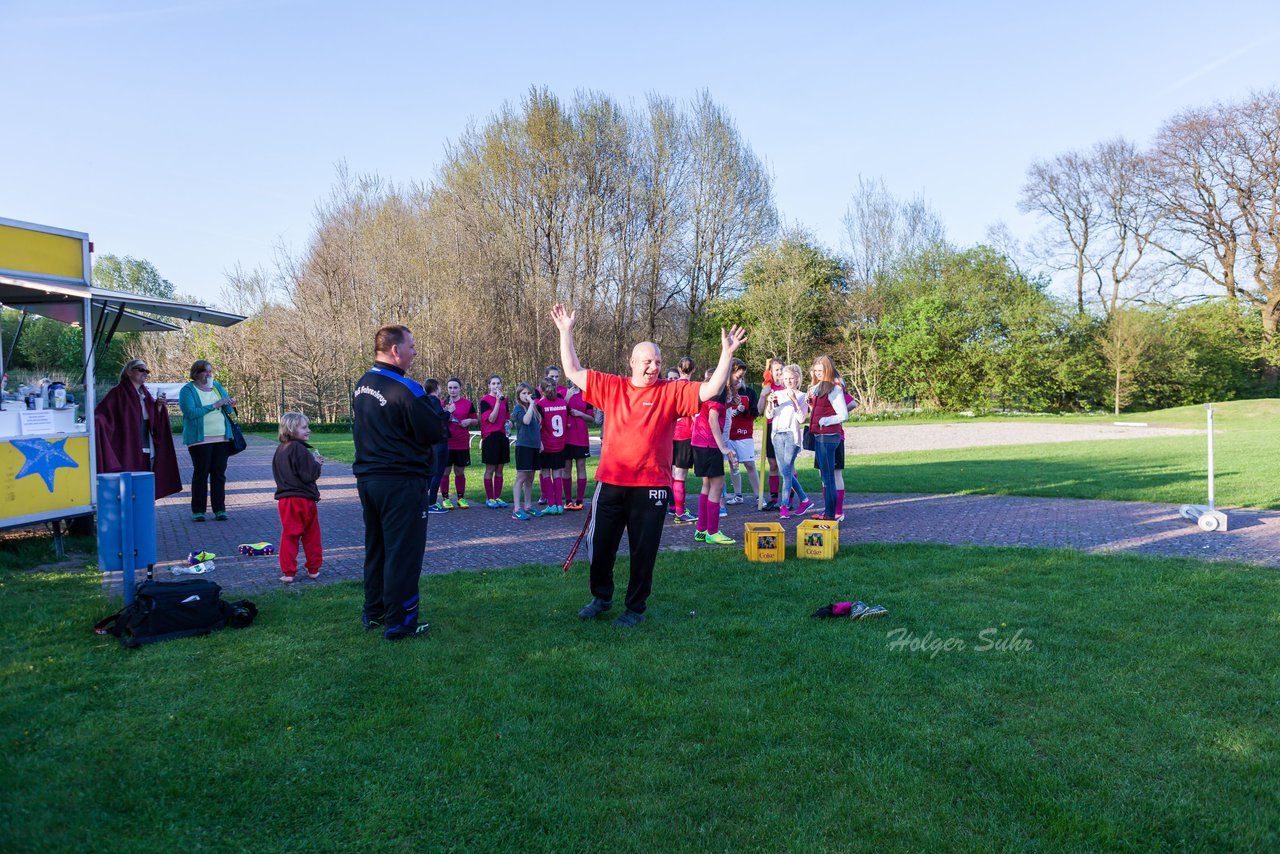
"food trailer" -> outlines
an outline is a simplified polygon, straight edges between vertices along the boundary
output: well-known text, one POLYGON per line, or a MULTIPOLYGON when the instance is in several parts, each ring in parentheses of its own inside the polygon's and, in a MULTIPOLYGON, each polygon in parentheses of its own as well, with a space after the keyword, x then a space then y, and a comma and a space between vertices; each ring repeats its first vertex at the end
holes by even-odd
POLYGON ((28 316, 34 314, 77 327, 82 331, 84 391, 72 406, 61 400, 0 400, 0 530, 43 523, 59 521, 95 513, 96 473, 94 421, 94 351, 106 347, 116 332, 178 330, 170 319, 230 326, 245 319, 241 316, 176 301, 94 287, 91 275, 91 244, 86 233, 0 218, 0 306, 22 312, 13 341, 0 341, 0 375, 28 316))

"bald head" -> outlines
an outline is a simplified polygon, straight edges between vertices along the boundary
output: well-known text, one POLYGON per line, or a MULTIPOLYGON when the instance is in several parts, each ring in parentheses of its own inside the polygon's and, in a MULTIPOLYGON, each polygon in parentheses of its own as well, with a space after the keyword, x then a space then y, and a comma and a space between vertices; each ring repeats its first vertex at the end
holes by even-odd
POLYGON ((629 360, 629 364, 632 372, 631 377, 633 384, 641 386, 651 385, 658 380, 661 374, 661 357, 659 347, 654 342, 640 342, 634 346, 629 360))

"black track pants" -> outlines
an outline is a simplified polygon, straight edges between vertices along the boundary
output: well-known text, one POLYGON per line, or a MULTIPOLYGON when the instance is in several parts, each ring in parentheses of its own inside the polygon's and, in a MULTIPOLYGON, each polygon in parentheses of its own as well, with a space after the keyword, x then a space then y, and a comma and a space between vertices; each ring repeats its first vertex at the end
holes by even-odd
POLYGON ((397 477, 359 479, 357 485, 365 526, 364 613, 367 618, 380 620, 387 631, 410 629, 418 624, 419 582, 427 533, 427 478, 397 477))
POLYGON ((651 590, 654 566, 670 501, 670 487, 631 487, 599 483, 592 502, 590 585, 592 596, 606 602, 613 602, 614 586, 613 571, 622 534, 627 533, 630 549, 630 574, 625 603, 627 609, 643 614, 651 590))

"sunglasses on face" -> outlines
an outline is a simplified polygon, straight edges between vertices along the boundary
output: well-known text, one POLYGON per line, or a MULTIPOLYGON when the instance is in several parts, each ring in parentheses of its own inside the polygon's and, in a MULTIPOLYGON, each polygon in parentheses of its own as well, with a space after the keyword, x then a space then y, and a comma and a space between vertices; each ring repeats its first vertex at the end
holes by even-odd
POLYGON ((151 372, 146 368, 138 367, 133 369, 137 373, 149 375, 151 372))

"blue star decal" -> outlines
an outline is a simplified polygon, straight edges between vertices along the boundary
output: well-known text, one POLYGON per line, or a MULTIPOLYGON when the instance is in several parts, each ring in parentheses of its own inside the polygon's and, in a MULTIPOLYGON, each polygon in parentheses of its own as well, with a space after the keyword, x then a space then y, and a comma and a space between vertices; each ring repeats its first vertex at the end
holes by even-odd
POLYGON ((34 474, 40 475, 50 492, 53 493, 56 470, 60 468, 79 468, 79 464, 64 450, 66 438, 54 441, 34 438, 32 439, 13 439, 9 442, 24 454, 25 460, 23 466, 15 477, 15 481, 34 474))

